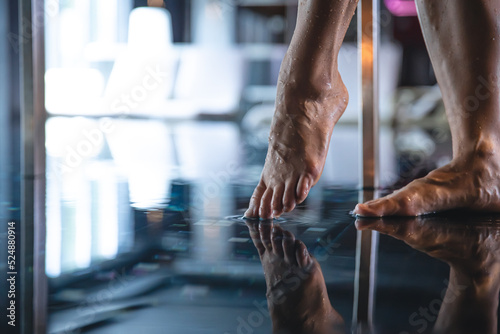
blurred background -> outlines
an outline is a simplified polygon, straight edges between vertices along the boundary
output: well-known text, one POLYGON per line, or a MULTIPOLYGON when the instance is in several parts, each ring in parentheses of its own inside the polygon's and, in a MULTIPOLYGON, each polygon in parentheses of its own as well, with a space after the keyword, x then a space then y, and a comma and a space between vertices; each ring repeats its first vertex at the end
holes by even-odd
MULTIPOLYGON (((93 263, 114 257, 133 248, 138 215, 161 218, 166 208, 183 193, 201 197, 191 209, 199 215, 220 216, 233 214, 247 203, 222 204, 215 198, 229 186, 241 186, 241 197, 249 197, 258 180, 266 153, 268 132, 273 113, 277 79, 281 62, 294 29, 298 2, 278 0, 108 1, 74 1, 46 2, 46 107, 49 117, 46 124, 47 174, 47 270, 49 277, 58 277, 61 273, 89 267, 93 263), (201 184, 201 191, 187 190, 201 184)), ((403 172, 408 179, 421 169, 432 154, 441 154, 435 161, 442 164, 450 160, 449 151, 440 152, 439 147, 448 137, 444 122, 438 124, 440 96, 420 31, 413 1, 387 1, 381 3, 380 23, 381 31, 379 90, 380 94, 381 144, 380 175, 382 186, 388 187, 399 181, 403 172), (433 128, 429 131, 411 126, 414 121, 429 122, 433 128), (395 123, 406 125, 399 134, 393 131, 395 123)), ((350 103, 333 135, 330 151, 321 184, 357 187, 359 182, 359 136, 357 126, 359 109, 356 17, 354 17, 339 56, 339 69, 350 92, 350 103)))
MULTIPOLYGON (((296 0, 78 0, 45 0, 46 196, 46 274, 49 279, 50 332, 59 333, 81 330, 91 333, 114 333, 113 325, 91 327, 115 317, 118 311, 158 303, 157 299, 132 298, 179 281, 176 299, 185 308, 188 300, 209 296, 222 300, 238 298, 251 304, 255 295, 230 285, 242 279, 262 280, 261 268, 245 227, 236 216, 242 215, 258 179, 265 158, 280 65, 295 27, 297 8, 296 0), (206 282, 230 284, 228 289, 213 297, 206 282), (108 286, 124 280, 124 287, 114 291, 108 286)), ((398 187, 451 159, 450 137, 441 98, 420 30, 412 0, 383 0, 378 20, 381 30, 379 61, 380 156, 379 165, 381 185, 387 189, 398 187)), ((296 233, 302 224, 319 224, 333 217, 340 223, 350 222, 348 213, 357 201, 360 156, 357 21, 354 16, 339 56, 339 69, 351 97, 347 110, 334 131, 324 174, 302 210, 298 210, 296 233), (321 209, 326 201, 336 212, 321 209)), ((19 115, 16 52, 11 41, 5 41, 0 47, 1 84, 0 95, 0 175, 9 186, 0 190, 2 214, 10 218, 19 216, 19 150, 19 115)), ((1 27, 7 33, 16 30, 17 6, 3 2, 1 27)), ((189 322, 186 313, 176 310, 167 317, 172 324, 179 317, 189 322)), ((321 234, 330 228, 315 225, 313 232, 321 234)), ((144 328, 148 312, 135 328, 144 328)), ((152 325, 150 333, 160 333, 160 325, 152 325)), ((213 317, 199 322, 214 325, 213 317)), ((207 328, 192 332, 208 333, 207 328)), ((313 235, 312 242, 322 239, 313 235)), ((353 261, 345 265, 352 269, 353 261)))

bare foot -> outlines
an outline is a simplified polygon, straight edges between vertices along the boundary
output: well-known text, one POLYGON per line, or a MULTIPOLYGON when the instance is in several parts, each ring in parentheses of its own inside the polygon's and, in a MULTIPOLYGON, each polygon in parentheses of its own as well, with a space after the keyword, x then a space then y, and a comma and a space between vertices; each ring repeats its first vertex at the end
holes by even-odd
POLYGON ((279 89, 275 112, 269 138, 269 146, 265 163, 259 183, 253 193, 248 209, 245 214, 246 217, 259 217, 265 219, 279 216, 284 212, 289 212, 298 204, 304 201, 310 190, 317 182, 322 174, 333 128, 336 123, 345 110, 348 100, 348 94, 338 72, 333 80, 327 83, 324 90, 318 91, 313 91, 312 86, 290 89, 286 83, 281 84, 279 89))
POLYGON ((399 215, 412 216, 458 208, 486 211, 500 211, 500 165, 498 129, 500 125, 500 83, 498 75, 500 68, 499 56, 500 40, 497 26, 498 18, 496 14, 500 9, 500 2, 484 0, 470 1, 465 0, 445 1, 417 0, 418 13, 426 44, 441 91, 452 135, 453 153, 454 160, 449 164, 432 172, 427 176, 411 183, 402 189, 384 198, 358 205, 354 212, 362 216, 376 216, 399 215), (452 24, 458 16, 464 19, 460 25, 452 24), (466 104, 471 99, 476 102, 472 108, 466 104), (488 94, 482 94, 479 90, 488 87, 488 94), (482 36, 476 39, 470 36, 482 36))
POLYGON ((273 222, 254 222, 248 221, 248 225, 252 239, 259 253, 264 271, 267 287, 267 295, 268 305, 272 320, 274 333, 344 333, 344 327, 343 318, 331 307, 321 269, 317 261, 309 254, 305 245, 300 241, 295 239, 294 235, 278 226, 273 226, 273 222))
POLYGON ((367 202, 356 206, 354 213, 360 216, 416 216, 441 211, 460 208, 481 211, 489 211, 496 212, 500 211, 500 159, 494 149, 471 154, 469 159, 455 159, 447 165, 433 171, 423 178, 415 180, 403 188, 385 197, 367 202))

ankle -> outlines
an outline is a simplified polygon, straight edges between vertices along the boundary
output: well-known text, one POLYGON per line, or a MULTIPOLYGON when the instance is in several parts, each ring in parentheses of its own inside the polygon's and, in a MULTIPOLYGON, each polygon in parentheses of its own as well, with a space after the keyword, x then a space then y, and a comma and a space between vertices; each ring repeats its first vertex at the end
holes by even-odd
POLYGON ((471 141, 462 145, 458 148, 454 148, 454 152, 455 160, 459 160, 471 162, 486 162, 493 163, 497 162, 500 163, 500 143, 496 140, 490 138, 482 137, 478 137, 475 141, 471 141))
POLYGON ((287 55, 283 61, 282 68, 278 81, 278 85, 287 92, 291 92, 294 96, 311 100, 322 100, 333 95, 348 94, 339 72, 336 63, 328 64, 319 66, 287 55))
POLYGON ((284 100, 282 102, 302 103, 307 102, 317 103, 321 104, 335 101, 335 103, 343 103, 347 106, 349 96, 346 88, 339 74, 332 77, 324 75, 321 79, 316 79, 310 75, 304 76, 296 73, 285 80, 280 80, 280 84, 278 90, 278 99, 281 94, 284 100))

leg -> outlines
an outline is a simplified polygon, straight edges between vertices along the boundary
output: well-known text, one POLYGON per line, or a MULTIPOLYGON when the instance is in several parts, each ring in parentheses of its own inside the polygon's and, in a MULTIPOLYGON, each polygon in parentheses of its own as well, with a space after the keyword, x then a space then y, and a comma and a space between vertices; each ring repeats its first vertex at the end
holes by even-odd
POLYGON ((280 70, 275 110, 269 138, 269 146, 265 164, 260 181, 253 194, 245 216, 267 218, 276 217, 291 210, 305 199, 311 187, 315 185, 322 173, 333 127, 345 110, 348 100, 348 94, 338 72, 337 63, 337 56, 348 26, 356 7, 357 0, 300 0, 297 24, 291 43, 280 70))
POLYGON ((344 323, 342 318, 332 307, 329 300, 323 276, 318 262, 309 254, 305 245, 294 237, 292 233, 285 231, 269 222, 260 223, 248 221, 248 225, 252 239, 259 253, 264 271, 266 281, 268 306, 273 325, 273 333, 288 334, 293 333, 302 334, 344 333, 344 323))
POLYGON ((414 181, 404 188, 384 198, 358 205, 354 212, 361 216, 418 215, 457 208, 487 211, 500 211, 500 104, 500 22, 497 15, 500 10, 500 2, 485 0, 455 0, 451 1, 417 0, 419 16, 427 46, 443 97, 452 134, 453 148, 453 159, 449 164, 430 173, 426 177, 414 181))

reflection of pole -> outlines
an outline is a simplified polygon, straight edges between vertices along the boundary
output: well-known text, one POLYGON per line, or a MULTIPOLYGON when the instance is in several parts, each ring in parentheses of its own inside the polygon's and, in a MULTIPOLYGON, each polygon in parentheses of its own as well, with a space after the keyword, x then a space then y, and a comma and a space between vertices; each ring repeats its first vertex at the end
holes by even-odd
MULTIPOLYGON (((373 333, 373 320, 375 297, 376 269, 377 263, 379 234, 375 231, 366 230, 357 232, 356 257, 355 282, 354 291, 354 303, 352 333, 358 334, 373 333)), ((360 201, 366 201, 374 198, 374 192, 370 191, 363 191, 360 201)))
MULTIPOLYGON (((361 152, 362 156, 361 180, 363 191, 360 201, 364 202, 374 198, 375 192, 378 182, 377 158, 378 154, 378 104, 377 71, 378 35, 378 0, 360 0, 358 7, 358 43, 361 78, 361 114, 359 126, 361 137, 362 148, 361 152)), ((353 319, 353 333, 368 333, 373 332, 373 314, 375 291, 375 277, 378 248, 378 233, 369 231, 358 231, 357 238, 355 288, 353 319)))

